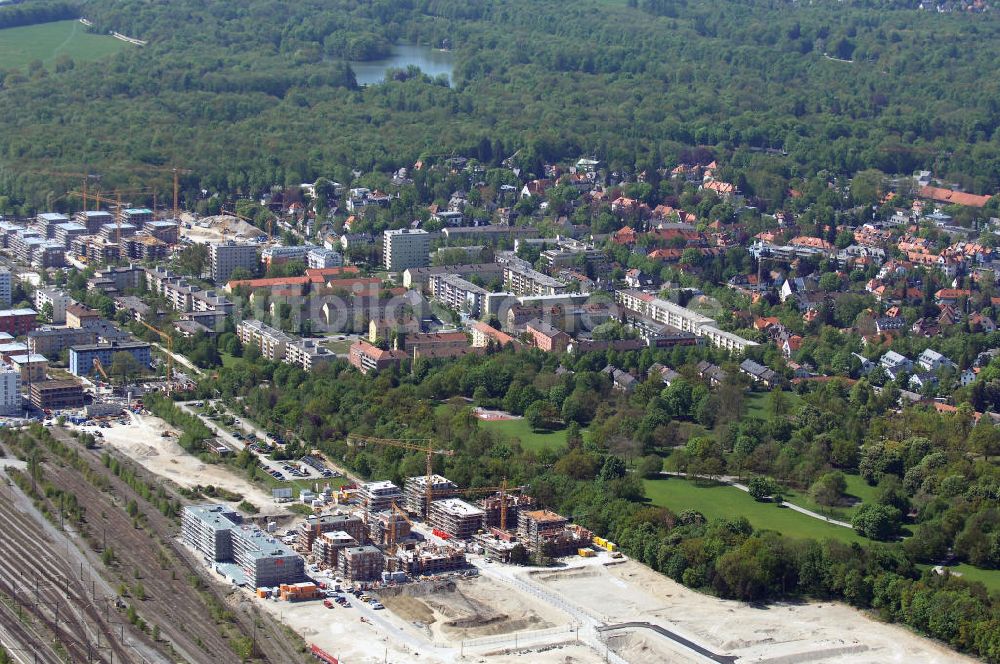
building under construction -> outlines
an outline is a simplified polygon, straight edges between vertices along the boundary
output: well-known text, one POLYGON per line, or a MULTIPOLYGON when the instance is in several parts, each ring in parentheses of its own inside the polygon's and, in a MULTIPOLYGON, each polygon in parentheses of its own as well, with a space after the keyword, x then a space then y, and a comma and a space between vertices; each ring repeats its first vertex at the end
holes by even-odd
POLYGON ((311 550, 317 561, 332 568, 338 568, 341 554, 345 549, 359 546, 359 542, 347 532, 340 531, 322 533, 313 543, 311 550))
POLYGON ((371 542, 378 546, 386 547, 390 545, 390 537, 393 520, 395 523, 395 538, 397 543, 411 534, 411 524, 404 516, 393 510, 387 510, 373 515, 368 522, 368 532, 371 542))
POLYGON ((489 557, 504 563, 510 563, 515 553, 519 549, 524 549, 523 544, 518 541, 516 537, 512 533, 494 528, 489 532, 478 534, 474 537, 474 542, 483 548, 483 552, 489 557))
MULTIPOLYGON (((519 513, 524 510, 530 510, 534 503, 530 496, 505 494, 503 501, 506 505, 506 525, 511 530, 519 524, 519 513)), ((484 521, 485 527, 501 527, 501 497, 499 492, 479 501, 479 506, 484 512, 484 521)))
POLYGON ((392 481, 380 481, 363 484, 360 488, 359 496, 364 510, 365 520, 370 521, 375 514, 390 509, 393 502, 399 504, 403 503, 403 493, 392 481))
POLYGON ((344 513, 338 513, 329 515, 315 516, 308 516, 305 521, 299 524, 297 535, 297 547, 300 551, 307 552, 311 551, 314 543, 322 534, 327 533, 341 531, 345 532, 359 543, 365 543, 366 531, 364 522, 359 517, 344 513))
MULTIPOLYGON (((427 514, 427 505, 426 496, 427 476, 422 476, 406 478, 404 485, 404 492, 405 508, 409 513, 418 515, 426 520, 427 514)), ((432 500, 438 500, 458 496, 458 487, 455 483, 440 475, 431 475, 431 486, 433 494, 432 500)))
POLYGON ((375 581, 380 578, 384 565, 383 553, 375 547, 370 545, 344 548, 339 554, 338 571, 345 580, 351 582, 362 582, 375 581))
POLYGON ((410 550, 401 550, 396 553, 395 562, 398 568, 413 577, 430 574, 442 573, 464 568, 467 564, 464 552, 457 547, 425 544, 410 550))
POLYGON ((518 522, 518 535, 525 548, 532 553, 542 552, 552 556, 561 556, 573 554, 578 548, 590 546, 592 533, 581 526, 571 525, 565 517, 547 510, 520 511, 518 522))
POLYGON ((484 510, 458 498, 449 498, 442 500, 434 501, 431 506, 429 524, 434 528, 444 532, 453 537, 464 539, 470 538, 483 528, 484 510))

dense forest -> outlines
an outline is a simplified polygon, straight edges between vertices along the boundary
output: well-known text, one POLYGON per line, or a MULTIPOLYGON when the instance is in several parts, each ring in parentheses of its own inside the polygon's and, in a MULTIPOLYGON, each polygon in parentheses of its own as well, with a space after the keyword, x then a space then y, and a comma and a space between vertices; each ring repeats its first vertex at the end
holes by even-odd
MULTIPOLYGON (((348 443, 349 434, 429 437, 457 453, 454 457, 437 459, 435 469, 463 486, 493 486, 504 477, 515 484, 529 484, 535 499, 614 539, 632 556, 690 587, 746 601, 804 597, 840 599, 994 661, 1000 661, 997 598, 980 585, 919 569, 949 556, 989 570, 1000 566, 1000 520, 997 466, 989 460, 1000 452, 997 430, 965 408, 943 416, 924 406, 897 411, 895 391, 876 392, 867 382, 805 384, 794 394, 775 391, 768 399, 766 419, 747 415, 745 382, 719 352, 708 348, 554 356, 536 352, 501 352, 444 363, 419 360, 399 371, 366 378, 340 363, 309 375, 294 367, 263 362, 254 348, 247 348, 244 356, 202 386, 202 397, 220 395, 277 434, 295 430, 303 446, 292 443, 281 454, 293 457, 315 447, 369 478, 401 479, 424 472, 423 456, 392 448, 358 447, 348 443), (865 546, 803 540, 755 529, 743 518, 708 521, 699 512, 676 512, 649 504, 640 477, 658 472, 666 455, 678 467, 704 475, 734 474, 747 478, 759 497, 796 489, 832 504, 843 491, 843 473, 858 474, 876 490, 854 519, 855 530, 872 541, 865 546), (534 450, 491 430, 472 415, 471 404, 523 413, 533 427, 567 426, 566 445, 534 450), (679 368, 682 378, 665 388, 658 377, 646 380, 630 396, 614 390, 602 369, 608 362, 642 373, 657 360, 679 368), (703 383, 693 368, 698 359, 719 361, 731 376, 714 389, 703 383)), ((235 462, 253 465, 253 455, 241 455, 235 462)))
POLYGON ((1000 80, 990 74, 1000 57, 1000 23, 994 14, 937 13, 904 9, 885 11, 881 3, 659 2, 670 10, 651 14, 647 3, 533 1, 385 0, 281 3, 272 0, 148 3, 135 0, 92 0, 79 7, 101 33, 112 29, 150 42, 106 60, 60 72, 43 69, 0 72, 0 107, 7 129, 0 138, 0 194, 39 206, 71 185, 23 171, 91 169, 104 175, 104 186, 167 183, 163 167, 178 164, 194 171, 185 178, 185 191, 259 192, 270 185, 311 181, 321 174, 349 182, 351 170, 388 170, 432 154, 476 154, 485 139, 495 162, 519 149, 529 163, 594 153, 615 168, 630 169, 671 161, 691 145, 713 146, 723 155, 737 148, 776 151, 785 178, 826 171, 847 174, 871 167, 890 173, 926 168, 975 192, 995 193, 1000 181, 1000 80), (421 76, 401 76, 387 84, 359 90, 347 60, 379 57, 398 41, 450 47, 458 60, 453 85, 421 76))

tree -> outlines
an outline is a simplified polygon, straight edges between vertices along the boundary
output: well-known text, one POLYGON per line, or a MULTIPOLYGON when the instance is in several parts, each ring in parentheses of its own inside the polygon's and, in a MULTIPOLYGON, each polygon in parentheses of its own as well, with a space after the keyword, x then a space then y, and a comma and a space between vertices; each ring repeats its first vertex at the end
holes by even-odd
POLYGON ((110 374, 119 378, 121 385, 127 385, 137 375, 144 369, 131 353, 124 351, 120 351, 115 353, 112 357, 112 363, 108 370, 110 374))
POLYGON ((524 412, 524 417, 533 430, 541 430, 550 428, 558 416, 558 412, 554 406, 547 400, 536 400, 530 404, 524 412))
POLYGON ((608 481, 626 476, 626 472, 625 462, 619 457, 612 455, 608 456, 601 468, 599 475, 600 481, 608 481))
POLYGON ((39 319, 44 322, 50 323, 54 322, 53 319, 53 307, 51 302, 46 302, 42 304, 39 310, 39 319))
POLYGON ((899 511, 891 506, 872 503, 863 505, 859 508, 852 519, 852 526, 857 533, 870 539, 883 541, 891 539, 899 532, 900 526, 899 522, 901 515, 899 511))
POLYGON ((835 471, 823 475, 817 480, 813 484, 810 488, 810 495, 818 504, 829 507, 837 505, 842 501, 847 488, 846 479, 842 473, 835 471))
POLYGON ((652 478, 658 476, 663 469, 663 459, 657 455, 653 454, 642 457, 637 466, 636 471, 641 477, 648 478, 652 478))
POLYGON ((763 501, 774 493, 777 489, 776 483, 770 478, 760 476, 756 476, 749 481, 747 487, 750 495, 759 502, 763 501))

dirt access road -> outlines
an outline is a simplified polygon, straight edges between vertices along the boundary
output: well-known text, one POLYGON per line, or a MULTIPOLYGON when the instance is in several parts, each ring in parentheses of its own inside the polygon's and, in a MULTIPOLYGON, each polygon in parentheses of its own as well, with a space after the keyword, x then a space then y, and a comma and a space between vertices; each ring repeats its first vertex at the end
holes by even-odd
MULTIPOLYGON (((532 580, 554 591, 567 600, 593 613, 610 625, 629 622, 646 622, 672 630, 716 652, 737 657, 736 662, 767 662, 786 664, 821 662, 852 664, 891 662, 931 664, 955 664, 974 661, 928 639, 916 635, 900 627, 879 622, 848 606, 836 603, 773 604, 765 606, 754 606, 707 596, 686 588, 636 562, 628 561, 620 564, 594 565, 530 572, 532 580)), ((613 636, 612 646, 628 661, 640 664, 668 661, 708 661, 690 655, 684 656, 649 629, 627 628, 604 633, 613 636)))

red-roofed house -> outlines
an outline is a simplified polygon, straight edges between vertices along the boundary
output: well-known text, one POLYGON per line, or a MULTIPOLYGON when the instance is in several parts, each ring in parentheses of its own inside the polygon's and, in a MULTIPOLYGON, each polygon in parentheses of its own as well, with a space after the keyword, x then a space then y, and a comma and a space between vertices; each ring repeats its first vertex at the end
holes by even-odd
POLYGON ((917 192, 917 196, 945 204, 952 204, 970 207, 983 208, 992 197, 983 195, 978 195, 955 191, 948 189, 930 186, 923 186, 917 192))

